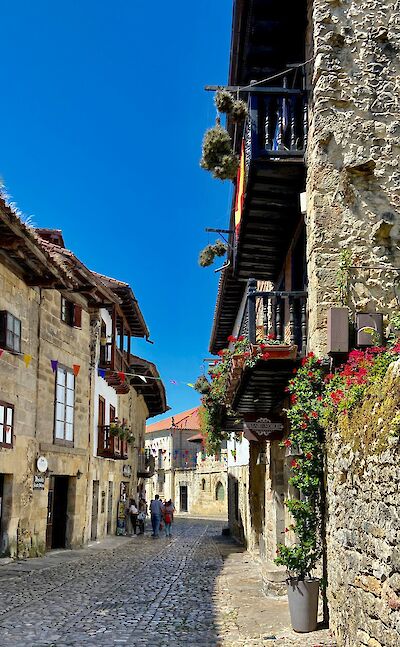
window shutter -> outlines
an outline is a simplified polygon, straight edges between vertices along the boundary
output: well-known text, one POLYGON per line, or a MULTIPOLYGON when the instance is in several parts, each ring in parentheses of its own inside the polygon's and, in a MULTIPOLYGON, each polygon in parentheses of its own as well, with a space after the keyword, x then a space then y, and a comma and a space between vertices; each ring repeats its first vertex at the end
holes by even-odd
POLYGON ((76 327, 81 328, 82 316, 82 307, 78 305, 74 304, 74 308, 73 323, 74 327, 76 327))
POLYGON ((6 344, 6 330, 7 312, 5 311, 0 311, 0 347, 4 347, 6 344))

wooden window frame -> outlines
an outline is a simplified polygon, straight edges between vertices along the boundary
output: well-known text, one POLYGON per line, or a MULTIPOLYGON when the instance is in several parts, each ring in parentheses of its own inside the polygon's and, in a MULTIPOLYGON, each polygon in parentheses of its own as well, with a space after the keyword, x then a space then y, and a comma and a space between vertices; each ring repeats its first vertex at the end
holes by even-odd
POLYGON ((62 322, 71 327, 80 329, 82 326, 82 307, 76 304, 65 297, 61 294, 61 308, 60 317, 62 322))
POLYGON ((54 409, 54 423, 53 440, 54 444, 72 447, 74 446, 75 434, 75 402, 76 392, 75 394, 76 380, 73 371, 67 367, 59 364, 55 372, 55 386, 54 409), (67 391, 67 374, 72 375, 74 382, 73 395, 74 393, 73 404, 72 436, 72 440, 66 439, 66 429, 67 391), (64 371, 66 376, 64 391, 64 403, 58 402, 57 397, 58 375, 59 371, 64 371), (64 420, 57 421, 57 404, 64 404, 64 420), (57 437, 57 422, 64 422, 64 431, 63 438, 57 437))
POLYGON ((14 405, 4 401, 0 401, 0 407, 4 408, 4 414, 3 423, 0 423, 0 427, 3 427, 3 436, 0 435, 0 447, 9 448, 13 448, 14 428, 14 422, 15 410, 14 405), (8 409, 12 411, 11 434, 11 442, 9 443, 1 441, 1 438, 5 438, 5 428, 10 425, 6 425, 7 417, 7 413, 8 409))
POLYGON ((22 327, 22 323, 20 319, 19 319, 9 311, 5 310, 0 311, 0 344, 3 349, 16 354, 21 354, 22 327), (19 335, 16 334, 14 330, 15 321, 19 322, 19 335), (7 340, 8 334, 11 334, 13 343, 13 345, 10 345, 7 340), (12 328, 9 328, 8 325, 9 317, 12 321, 12 328), (15 340, 18 340, 17 347, 15 347, 15 340))

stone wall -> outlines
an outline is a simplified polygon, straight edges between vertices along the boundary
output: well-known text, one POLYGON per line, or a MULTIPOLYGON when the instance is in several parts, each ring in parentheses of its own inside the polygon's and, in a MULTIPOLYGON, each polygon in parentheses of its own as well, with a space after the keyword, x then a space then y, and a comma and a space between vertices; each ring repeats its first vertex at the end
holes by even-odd
POLYGON ((326 315, 328 307, 337 304, 336 283, 340 249, 351 250, 352 260, 349 281, 349 303, 352 314, 356 310, 390 313, 395 305, 393 283, 398 274, 393 268, 400 268, 400 235, 399 231, 400 177, 398 170, 400 159, 400 5, 391 0, 315 0, 310 5, 309 49, 314 58, 308 84, 310 90, 310 127, 307 156, 308 173, 307 184, 307 252, 309 283, 309 325, 310 347, 319 354, 326 353, 326 315))
POLYGON ((37 548, 31 534, 27 529, 31 526, 32 506, 37 504, 39 498, 33 490, 33 478, 37 444, 35 436, 37 388, 38 338, 38 317, 40 297, 39 291, 29 287, 2 263, 0 263, 0 310, 5 310, 21 320, 21 353, 31 355, 33 359, 27 368, 21 355, 4 352, 1 358, 0 383, 0 400, 14 406, 13 448, 0 447, 0 473, 4 475, 4 490, 0 555, 5 554, 25 556, 36 553, 37 548))
POLYGON ((343 421, 337 429, 329 431, 327 439, 328 528, 328 596, 331 626, 337 637, 339 647, 397 647, 400 643, 400 530, 399 500, 400 482, 400 361, 388 373, 383 385, 379 384, 359 409, 352 414, 349 423, 343 421))

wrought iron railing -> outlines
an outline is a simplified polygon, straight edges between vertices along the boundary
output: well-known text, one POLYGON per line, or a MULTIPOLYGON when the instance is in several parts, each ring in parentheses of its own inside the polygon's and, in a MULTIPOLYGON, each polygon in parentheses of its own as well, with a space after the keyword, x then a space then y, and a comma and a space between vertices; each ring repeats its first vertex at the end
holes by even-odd
POLYGON ((265 87, 249 93, 249 115, 245 127, 245 141, 246 163, 247 170, 252 159, 266 158, 299 157, 304 155, 307 143, 308 113, 306 91, 299 89, 292 89, 284 87, 272 88, 265 87))
POLYGON ((250 280, 248 289, 247 304, 242 322, 240 333, 248 337, 249 341, 254 344, 269 337, 283 344, 297 345, 298 353, 303 356, 306 352, 307 340, 307 291, 257 291, 257 284, 255 280, 250 280))

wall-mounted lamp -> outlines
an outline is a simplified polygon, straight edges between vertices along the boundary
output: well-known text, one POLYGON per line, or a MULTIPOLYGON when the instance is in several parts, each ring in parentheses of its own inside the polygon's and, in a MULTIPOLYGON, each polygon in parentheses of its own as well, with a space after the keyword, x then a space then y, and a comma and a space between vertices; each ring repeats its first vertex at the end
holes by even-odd
POLYGON ((79 479, 80 479, 83 474, 83 472, 82 472, 78 469, 77 473, 76 474, 76 478, 79 479))

